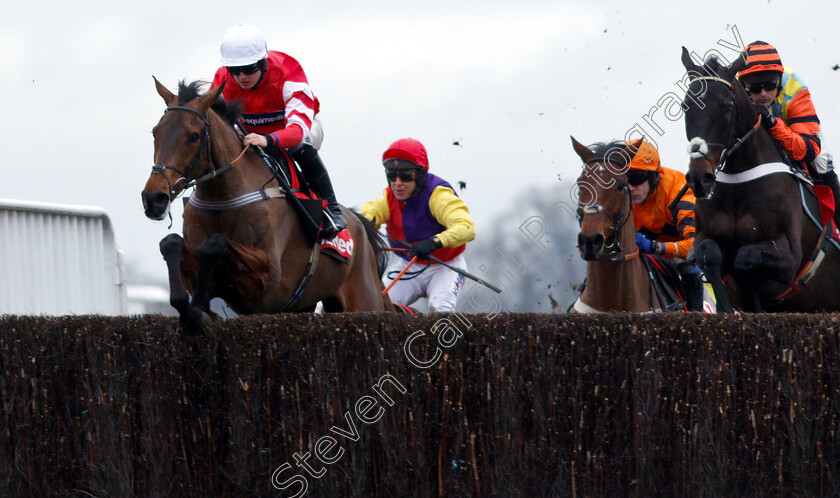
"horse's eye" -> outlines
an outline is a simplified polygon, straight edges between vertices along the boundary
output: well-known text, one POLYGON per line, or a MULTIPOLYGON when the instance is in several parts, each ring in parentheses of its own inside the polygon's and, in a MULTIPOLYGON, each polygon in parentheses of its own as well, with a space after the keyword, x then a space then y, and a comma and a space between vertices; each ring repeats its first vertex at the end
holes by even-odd
POLYGON ((200 137, 198 133, 193 133, 189 136, 188 140, 190 144, 194 144, 198 141, 200 137))

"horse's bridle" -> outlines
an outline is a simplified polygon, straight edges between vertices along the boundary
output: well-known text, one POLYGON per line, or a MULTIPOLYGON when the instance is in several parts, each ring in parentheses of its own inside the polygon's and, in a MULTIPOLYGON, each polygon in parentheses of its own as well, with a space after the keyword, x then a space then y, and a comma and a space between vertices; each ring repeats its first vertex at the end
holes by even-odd
POLYGON ((177 168, 164 163, 158 163, 152 166, 152 174, 160 174, 166 179, 168 186, 170 202, 178 196, 174 189, 180 181, 187 182, 181 192, 192 186, 194 186, 215 176, 223 171, 212 170, 198 179, 192 179, 192 174, 204 154, 206 149, 208 164, 212 164, 212 152, 210 147, 209 132, 210 123, 207 115, 202 113, 195 109, 184 106, 170 106, 165 109, 165 113, 171 110, 186 111, 198 115, 204 123, 201 140, 198 151, 189 166, 183 170, 177 168), (182 176, 173 185, 164 173, 168 169, 182 176))
MULTIPOLYGON (((613 224, 607 228, 612 232, 605 239, 601 251, 598 256, 599 258, 605 254, 603 250, 608 250, 610 259, 617 262, 633 259, 639 255, 638 248, 634 253, 626 254, 620 244, 618 236, 618 232, 629 221, 632 210, 632 200, 629 187, 625 184, 621 184, 622 194, 622 203, 616 216, 612 215, 603 205, 596 203, 589 204, 585 207, 579 207, 577 213, 577 219, 580 227, 582 224, 583 216, 589 214, 598 214, 605 226, 608 219, 613 224), (626 212, 625 216, 625 205, 627 205, 626 212)), ((586 161, 587 165, 608 161, 617 165, 621 168, 625 168, 627 164, 622 164, 616 160, 609 158, 592 158, 586 161)))
POLYGON ((734 96, 734 89, 731 82, 715 76, 700 76, 689 81, 689 85, 698 81, 715 81, 726 85, 732 92, 732 96, 729 100, 729 106, 733 117, 730 121, 730 129, 727 144, 707 142, 703 137, 703 144, 697 143, 692 144, 689 152, 693 158, 697 156, 704 158, 712 167, 713 172, 717 173, 725 167, 727 159, 757 131, 761 123, 761 117, 758 118, 754 126, 742 137, 735 137, 735 133, 739 122, 739 116, 735 105, 734 96), (720 147, 722 151, 717 165, 716 166, 706 152, 701 149, 703 145, 720 147))

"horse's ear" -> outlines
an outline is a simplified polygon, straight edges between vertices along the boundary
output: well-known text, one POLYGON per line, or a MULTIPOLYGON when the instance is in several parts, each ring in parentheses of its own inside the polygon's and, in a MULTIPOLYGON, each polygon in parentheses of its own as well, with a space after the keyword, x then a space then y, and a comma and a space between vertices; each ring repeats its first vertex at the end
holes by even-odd
POLYGON ((683 46, 682 49, 682 54, 681 59, 684 66, 686 70, 691 71, 696 71, 697 67, 691 58, 689 51, 683 46))
POLYGON ((573 136, 570 136, 574 150, 581 159, 585 163, 591 159, 594 155, 592 150, 578 142, 573 136))
POLYGON ((203 113, 207 111, 213 103, 215 103, 217 99, 221 93, 225 85, 224 82, 222 84, 209 90, 206 94, 200 97, 196 101, 198 110, 203 113))
POLYGON ((173 102, 177 99, 177 96, 172 93, 153 76, 158 94, 163 98, 167 106, 171 106, 173 102))
POLYGON ((727 79, 731 80, 734 79, 737 74, 738 73, 746 68, 747 64, 743 53, 742 52, 734 62, 727 67, 726 71, 727 79))

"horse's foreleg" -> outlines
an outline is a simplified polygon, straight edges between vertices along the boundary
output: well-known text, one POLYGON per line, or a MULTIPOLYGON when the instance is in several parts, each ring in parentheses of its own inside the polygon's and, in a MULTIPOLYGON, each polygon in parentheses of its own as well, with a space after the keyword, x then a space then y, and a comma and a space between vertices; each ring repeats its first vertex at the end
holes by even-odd
POLYGON ((183 314, 189 305, 189 296, 183 284, 180 271, 180 266, 183 249, 183 239, 180 235, 174 234, 170 234, 161 240, 159 244, 160 251, 167 265, 168 274, 170 289, 170 303, 179 313, 183 314))
POLYGON ((774 281, 784 286, 790 285, 795 275, 800 257, 790 251, 786 240, 774 240, 758 244, 752 244, 741 247, 737 253, 733 265, 733 274, 737 276, 739 284, 743 290, 750 311, 757 312, 762 310, 757 290, 774 281))
POLYGON ((714 241, 710 239, 704 239, 694 243, 694 250, 696 262, 712 286, 715 295, 717 311, 723 313, 732 313, 733 309, 726 295, 725 288, 721 274, 722 254, 719 245, 714 241))
POLYGON ((774 240, 758 244, 752 244, 741 247, 736 255, 733 267, 734 271, 745 274, 760 274, 764 278, 775 281, 783 285, 789 285, 795 276, 801 257, 789 250, 789 245, 786 240, 774 240))
POLYGON ((206 239, 199 248, 198 253, 199 266, 196 281, 195 291, 192 304, 196 308, 209 312, 210 290, 210 284, 212 275, 220 258, 228 252, 229 244, 223 235, 219 234, 214 234, 206 239))
POLYGON ((160 251, 167 265, 170 288, 170 304, 178 311, 182 325, 190 334, 195 334, 201 331, 203 319, 201 311, 190 304, 190 297, 182 281, 181 270, 183 260, 186 256, 183 238, 176 234, 171 234, 160 241, 160 251))

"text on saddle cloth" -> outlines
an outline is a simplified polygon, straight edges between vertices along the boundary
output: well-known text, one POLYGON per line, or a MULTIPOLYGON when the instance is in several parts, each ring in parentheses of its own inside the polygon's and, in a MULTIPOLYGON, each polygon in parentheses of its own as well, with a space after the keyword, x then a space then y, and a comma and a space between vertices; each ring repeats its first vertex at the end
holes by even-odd
POLYGON ((350 234, 349 229, 344 229, 333 239, 325 241, 321 244, 321 253, 332 257, 344 263, 349 264, 353 254, 354 246, 354 242, 350 234))

